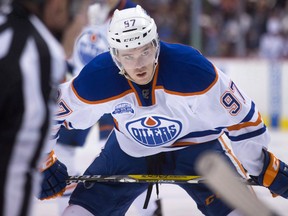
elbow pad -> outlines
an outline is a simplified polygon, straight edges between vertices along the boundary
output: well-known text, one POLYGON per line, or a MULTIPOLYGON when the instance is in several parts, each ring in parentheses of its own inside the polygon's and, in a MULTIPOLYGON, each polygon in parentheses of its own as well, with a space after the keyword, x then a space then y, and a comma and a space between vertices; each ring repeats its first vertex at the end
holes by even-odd
POLYGON ((252 179, 257 183, 262 186, 266 187, 273 193, 281 196, 285 198, 288 198, 288 165, 283 162, 277 158, 270 152, 264 149, 263 148, 264 158, 264 164, 263 169, 259 176, 251 176, 252 179))

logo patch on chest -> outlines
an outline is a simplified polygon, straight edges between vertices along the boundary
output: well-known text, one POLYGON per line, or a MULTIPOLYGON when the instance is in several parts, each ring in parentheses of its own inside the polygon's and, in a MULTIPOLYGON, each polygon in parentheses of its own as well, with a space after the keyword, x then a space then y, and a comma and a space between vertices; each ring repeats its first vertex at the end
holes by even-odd
POLYGON ((126 128, 132 137, 139 143, 143 145, 151 147, 155 146, 159 146, 167 143, 171 141, 176 139, 180 133, 182 129, 182 125, 180 121, 176 120, 169 119, 164 117, 156 116, 151 116, 149 117, 144 117, 126 124, 126 128))
POLYGON ((127 103, 122 103, 117 105, 116 104, 114 111, 113 110, 112 114, 120 114, 129 113, 134 114, 134 111, 131 104, 127 103))

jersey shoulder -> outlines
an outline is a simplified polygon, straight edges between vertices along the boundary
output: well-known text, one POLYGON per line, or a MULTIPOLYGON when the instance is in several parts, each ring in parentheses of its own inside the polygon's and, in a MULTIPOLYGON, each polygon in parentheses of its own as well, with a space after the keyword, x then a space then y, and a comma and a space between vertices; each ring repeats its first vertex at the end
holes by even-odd
POLYGON ((165 89, 176 92, 183 93, 199 94, 204 93, 212 87, 217 81, 218 75, 212 63, 206 58, 197 50, 190 46, 179 44, 172 44, 161 42, 160 44, 159 67, 159 76, 158 85, 162 85, 165 89))
POLYGON ((113 61, 109 52, 105 52, 97 56, 84 67, 80 73, 74 80, 72 86, 75 93, 79 99, 85 102, 90 103, 99 103, 111 100, 116 97, 117 97, 131 89, 127 81, 123 76, 119 74, 119 70, 113 61))

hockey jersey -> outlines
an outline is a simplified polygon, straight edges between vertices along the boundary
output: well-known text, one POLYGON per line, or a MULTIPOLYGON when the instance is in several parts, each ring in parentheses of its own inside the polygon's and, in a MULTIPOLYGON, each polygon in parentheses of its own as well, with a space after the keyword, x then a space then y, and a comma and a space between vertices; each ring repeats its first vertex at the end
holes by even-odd
MULTIPOLYGON (((139 157, 156 154, 162 152, 179 150, 188 146, 203 143, 217 139, 224 133, 228 136, 235 154, 251 174, 258 174, 262 168, 261 152, 263 147, 267 147, 269 140, 267 130, 253 101, 228 77, 196 50, 189 46, 160 42, 160 53, 157 68, 151 85, 143 87, 132 82, 119 74, 119 70, 112 60, 109 51, 101 54, 92 60, 75 79, 61 85, 59 93, 59 109, 56 128, 63 124, 70 128, 84 129, 94 125, 103 114, 109 113, 114 117, 116 137, 122 150, 133 157, 139 157)), ((57 128, 53 137, 57 138, 57 128)))
POLYGON ((79 73, 85 65, 89 63, 94 57, 108 50, 108 42, 106 38, 106 30, 104 25, 102 26, 89 26, 85 27, 77 39, 76 39, 73 50, 72 63, 74 68, 73 69, 73 74, 71 75, 75 76, 79 74, 79 73))

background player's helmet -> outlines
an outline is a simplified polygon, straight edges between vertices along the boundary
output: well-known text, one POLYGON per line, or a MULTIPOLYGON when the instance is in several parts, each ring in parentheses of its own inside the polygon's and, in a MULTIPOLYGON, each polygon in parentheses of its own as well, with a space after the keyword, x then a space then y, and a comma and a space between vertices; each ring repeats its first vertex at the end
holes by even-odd
POLYGON ((155 63, 157 64, 158 57, 159 53, 159 41, 157 31, 157 27, 154 21, 146 12, 141 6, 137 5, 135 8, 131 8, 122 10, 115 10, 112 18, 110 24, 108 31, 108 40, 110 52, 114 61, 121 70, 122 70, 120 63, 114 58, 117 54, 117 50, 125 50, 140 47, 145 45, 151 43, 155 46, 157 50, 155 58, 155 63))
POLYGON ((88 15, 89 23, 92 25, 101 25, 105 23, 105 22, 109 20, 110 13, 115 10, 115 9, 119 3, 120 0, 92 0, 90 5, 88 9, 88 15))

